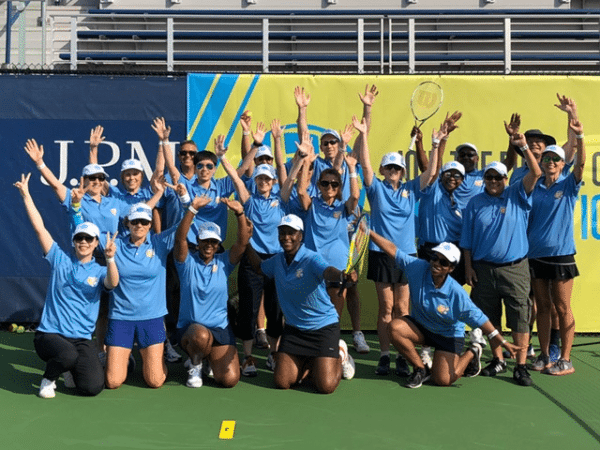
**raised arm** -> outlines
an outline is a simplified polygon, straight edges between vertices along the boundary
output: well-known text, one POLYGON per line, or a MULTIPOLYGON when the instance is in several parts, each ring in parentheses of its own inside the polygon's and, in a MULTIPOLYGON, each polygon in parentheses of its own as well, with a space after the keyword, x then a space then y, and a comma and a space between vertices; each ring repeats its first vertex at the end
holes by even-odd
POLYGON ((265 125, 261 122, 257 122, 256 132, 251 132, 251 136, 253 141, 248 152, 243 156, 242 163, 238 169, 237 168, 237 173, 239 177, 243 176, 245 172, 249 176, 251 176, 254 170, 254 159, 258 149, 263 143, 266 132, 265 125))
POLYGON ((560 103, 554 106, 567 113, 567 142, 562 146, 565 151, 565 163, 572 163, 577 147, 577 139, 570 125, 572 119, 578 120, 577 106, 573 99, 561 95, 557 93, 557 97, 560 103))
POLYGON ((506 133, 508 134, 509 140, 507 151, 507 155, 503 161, 509 172, 514 168, 517 162, 517 154, 515 146, 511 142, 511 137, 519 132, 520 126, 520 115, 517 113, 512 113, 510 121, 508 124, 504 120, 504 125, 506 133))
POLYGON ((187 240, 187 235, 195 216, 201 208, 212 202, 212 198, 206 195, 198 197, 195 197, 192 201, 190 207, 186 211, 176 231, 173 255, 176 261, 183 263, 187 258, 189 250, 187 240))
POLYGON ((345 160, 348 167, 349 172, 350 186, 350 196, 345 204, 348 214, 352 214, 356 209, 358 202, 360 194, 358 183, 358 174, 356 170, 357 160, 352 156, 348 154, 345 154, 345 160))
POLYGON ((529 171, 522 180, 526 193, 530 194, 533 190, 537 181, 540 177, 542 173, 538 163, 532 153, 527 144, 524 134, 520 133, 516 133, 511 139, 511 143, 519 148, 523 152, 523 156, 525 157, 529 171))
MULTIPOLYGON (((367 136, 370 131, 371 123, 371 111, 377 95, 379 94, 375 85, 373 84, 369 89, 369 85, 367 83, 364 94, 358 93, 359 98, 363 104, 363 114, 362 118, 365 119, 367 128, 367 136)), ((361 146, 362 135, 358 135, 356 139, 354 144, 352 153, 354 157, 358 159, 358 155, 360 144, 361 146)))
POLYGON ((368 136, 368 129, 365 117, 359 122, 356 116, 352 116, 352 125, 358 130, 360 134, 356 141, 359 142, 359 146, 356 148, 358 159, 362 168, 365 186, 369 187, 373 184, 374 173, 371 165, 369 152, 367 134, 368 136))
POLYGON ((302 87, 296 86, 294 90, 294 95, 298 110, 297 127, 298 125, 298 136, 301 143, 303 138, 308 131, 307 114, 307 108, 310 101, 310 96, 302 87))
POLYGON ((447 135, 447 131, 445 123, 443 123, 439 131, 432 129, 432 144, 431 159, 426 170, 419 176, 420 184, 420 189, 422 190, 433 182, 436 174, 436 170, 439 171, 438 166, 438 148, 440 143, 447 135))
POLYGON ((28 139, 25 146, 25 150, 35 164, 42 176, 54 191, 61 202, 65 201, 67 189, 64 185, 62 185, 53 173, 46 165, 43 160, 44 152, 43 146, 38 146, 37 142, 33 139, 28 139))
POLYGON ((50 250, 54 241, 52 237, 45 227, 43 220, 29 192, 29 188, 28 186, 31 173, 27 173, 26 177, 23 173, 21 176, 21 180, 14 183, 14 186, 18 188, 23 200, 27 214, 40 243, 44 254, 47 254, 50 250))
POLYGON ((238 230, 236 242, 232 246, 229 255, 230 262, 233 266, 239 263, 248 245, 253 230, 251 221, 245 216, 243 206, 238 201, 222 198, 221 202, 227 205, 228 208, 233 211, 237 219, 237 230, 238 230))
POLYGON ((163 117, 155 118, 151 127, 156 133, 159 139, 159 146, 156 159, 155 166, 155 170, 162 175, 165 169, 165 155, 162 149, 164 146, 168 146, 170 149, 169 139, 171 127, 167 127, 165 121, 163 117))
MULTIPOLYGON (((252 146, 251 125, 252 115, 251 111, 247 110, 243 112, 240 118, 240 125, 242 129, 241 152, 242 159, 244 160, 250 151, 252 146)), ((247 175, 251 177, 251 171, 249 168, 247 175)))
MULTIPOLYGON (((163 118, 159 118, 154 121, 152 128, 155 130, 159 139, 159 153, 162 149, 162 158, 171 178, 173 184, 177 184, 181 176, 180 172, 175 165, 173 150, 168 140, 171 128, 166 126, 166 124, 163 118), (166 139, 162 139, 166 136, 166 139)), ((160 169, 159 164, 159 158, 157 155, 157 169, 160 169)), ((162 171, 164 172, 164 167, 162 171)))
POLYGON ((332 166, 341 174, 343 173, 343 164, 345 160, 346 150, 347 145, 351 140, 353 136, 353 127, 351 124, 347 124, 344 129, 344 130, 340 132, 341 141, 340 144, 339 151, 335 158, 334 158, 332 166))
POLYGON ((271 129, 273 144, 273 149, 274 157, 280 188, 286 180, 287 176, 287 171, 285 165, 284 149, 284 145, 282 141, 284 134, 284 127, 282 127, 278 119, 274 119, 271 124, 271 129))
POLYGON ((411 138, 415 137, 415 149, 417 162, 419 170, 423 173, 427 168, 429 163, 427 155, 424 149, 423 142, 423 135, 421 130, 417 126, 413 126, 410 134, 411 138))
POLYGON ((119 274, 117 266, 115 262, 114 257, 116 253, 116 249, 115 240, 117 236, 118 232, 116 232, 111 239, 110 233, 107 233, 107 239, 104 251, 106 263, 107 263, 107 275, 104 281, 104 285, 108 290, 114 289, 118 285, 119 281, 119 274))
POLYGON ((305 162, 311 155, 309 152, 312 152, 312 145, 310 145, 311 149, 308 148, 310 141, 306 141, 301 144, 296 143, 298 149, 292 161, 292 166, 286 180, 280 185, 280 195, 282 200, 286 203, 288 202, 295 182, 305 162))
MULTIPOLYGON (((312 198, 308 194, 307 190, 310 183, 308 165, 308 161, 306 161, 308 154, 307 154, 300 170, 297 186, 298 199, 301 206, 305 211, 309 209, 312 203, 312 198)), ((298 150, 304 153, 308 151, 306 147, 302 147, 306 144, 304 142, 298 146, 298 150)))
POLYGON ((570 126, 571 130, 576 137, 577 151, 576 157, 573 169, 573 174, 577 182, 579 182, 582 180, 586 157, 584 135, 583 126, 580 121, 576 119, 572 119, 570 126))
POLYGON ((214 142, 215 153, 220 160, 223 168, 231 179, 243 205, 250 199, 250 195, 244 183, 241 179, 236 171, 226 157, 227 148, 224 147, 225 135, 218 135, 214 142))
POLYGON ((436 169, 433 175, 435 180, 437 177, 441 169, 444 154, 448 138, 451 133, 458 128, 457 121, 462 117, 462 113, 459 111, 455 111, 450 117, 447 112, 443 125, 446 134, 440 141, 438 148, 437 163, 436 169))
POLYGON ((151 208, 155 208, 160 199, 164 193, 166 186, 166 181, 164 175, 159 174, 159 172, 155 170, 151 178, 150 182, 151 188, 154 194, 151 198, 144 202, 151 208))
POLYGON ((105 140, 103 133, 104 129, 100 124, 90 131, 89 146, 90 144, 89 164, 98 164, 98 150, 99 144, 105 140))

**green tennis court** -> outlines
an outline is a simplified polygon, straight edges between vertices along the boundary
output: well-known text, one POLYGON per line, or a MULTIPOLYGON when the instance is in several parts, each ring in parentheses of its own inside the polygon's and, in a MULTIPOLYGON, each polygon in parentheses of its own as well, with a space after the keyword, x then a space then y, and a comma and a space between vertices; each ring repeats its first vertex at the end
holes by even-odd
MULTIPOLYGON (((150 390, 144 385, 139 364, 132 378, 119 390, 103 392, 96 398, 76 397, 59 379, 56 399, 44 400, 37 397, 43 365, 33 350, 32 335, 0 332, 0 404, 4 405, 0 417, 4 449, 251 449, 436 449, 472 448, 493 449, 587 449, 600 447, 600 341, 597 336, 577 337, 572 355, 576 373, 565 378, 532 373, 534 388, 524 388, 512 383, 512 370, 495 378, 460 379, 454 387, 442 388, 427 384, 415 390, 403 388, 403 380, 395 376, 377 377, 374 372, 378 357, 376 334, 370 333, 366 337, 373 350, 367 355, 357 355, 351 350, 356 361, 356 377, 349 381, 343 380, 335 393, 327 396, 317 394, 308 386, 281 392, 273 387, 272 374, 264 368, 266 350, 259 351, 259 377, 243 380, 233 389, 220 389, 210 380, 200 389, 185 388, 186 373, 183 364, 170 365, 169 380, 160 390, 150 390), (223 420, 236 421, 234 437, 230 440, 218 439, 223 420)), ((344 334, 346 341, 351 343, 351 336, 344 334)))

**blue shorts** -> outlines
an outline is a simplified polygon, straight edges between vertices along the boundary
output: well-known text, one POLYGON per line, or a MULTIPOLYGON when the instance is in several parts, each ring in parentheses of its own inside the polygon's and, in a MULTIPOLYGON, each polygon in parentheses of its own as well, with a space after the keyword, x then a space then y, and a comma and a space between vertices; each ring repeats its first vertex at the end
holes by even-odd
POLYGON ((424 345, 432 347, 437 350, 458 354, 458 355, 462 354, 464 346, 464 338, 448 337, 432 332, 419 323, 417 320, 410 316, 404 316, 402 317, 408 320, 417 327, 424 337, 424 345))
MULTIPOLYGON (((226 327, 228 328, 211 327, 207 327, 201 324, 198 324, 203 326, 210 331, 213 337, 212 347, 228 345, 235 346, 236 344, 236 338, 231 326, 226 327)), ((175 335, 175 342, 181 346, 181 340, 191 324, 191 323, 186 326, 177 329, 175 335)))
POLYGON ((166 331, 163 317, 140 321, 132 321, 109 319, 108 327, 105 339, 105 345, 132 349, 135 341, 137 342, 140 348, 146 348, 152 345, 163 343, 166 339, 166 331))

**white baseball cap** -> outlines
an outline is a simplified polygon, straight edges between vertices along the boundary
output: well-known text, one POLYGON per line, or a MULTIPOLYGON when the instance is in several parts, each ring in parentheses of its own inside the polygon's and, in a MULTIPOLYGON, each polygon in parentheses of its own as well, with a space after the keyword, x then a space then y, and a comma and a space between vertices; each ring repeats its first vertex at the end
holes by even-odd
POLYGON ((82 175, 84 177, 97 174, 102 174, 106 177, 108 177, 108 174, 104 171, 103 167, 97 164, 88 164, 83 168, 82 175))
POLYGON ((272 179, 276 179, 275 168, 272 166, 268 164, 262 164, 258 166, 257 166, 254 171, 252 177, 253 179, 261 175, 265 175, 272 179))
POLYGON ((507 170, 506 166, 502 163, 497 161, 493 161, 493 162, 487 165, 484 170, 484 175, 490 170, 495 170, 499 174, 502 176, 507 176, 507 170))
POLYGON ((197 239, 200 240, 215 239, 220 242, 222 241, 221 236, 221 230, 219 226, 215 223, 211 222, 203 222, 199 227, 197 239))
POLYGON ((476 146, 473 144, 468 142, 464 142, 466 143, 461 144, 456 147, 456 152, 458 153, 461 149, 465 148, 469 148, 473 150, 478 154, 478 150, 476 146))
POLYGON ((321 133, 321 139, 327 135, 331 135, 335 137, 337 140, 341 142, 341 138, 339 134, 336 130, 332 129, 327 129, 321 133))
POLYGON ((303 225, 303 221, 297 216, 293 214, 290 214, 283 217, 278 227, 287 226, 299 231, 303 231, 304 227, 303 225))
POLYGON ((137 219, 144 219, 152 222, 152 209, 145 203, 138 203, 133 205, 130 209, 126 218, 130 221, 137 219))
POLYGON ((77 226, 72 235, 72 239, 78 234, 85 234, 94 237, 99 238, 100 234, 98 227, 94 224, 90 222, 83 222, 77 226))
POLYGON ((405 159, 400 153, 396 152, 391 152, 384 155, 381 161, 380 167, 384 167, 388 165, 397 165, 405 169, 406 168, 405 159))
POLYGON ((256 159, 263 156, 268 156, 269 158, 273 158, 273 155, 271 150, 269 146, 263 145, 261 145, 257 150, 256 154, 254 158, 256 159))
POLYGON ((432 249, 433 252, 437 252, 443 255, 451 263, 456 265, 460 260, 461 254, 459 249, 453 243, 447 242, 443 242, 438 245, 432 249))
POLYGON ((464 178, 465 172, 464 166, 460 163, 455 161, 452 161, 447 163, 442 166, 441 171, 442 174, 447 171, 452 170, 456 170, 461 173, 464 178))
POLYGON ((123 162, 121 166, 121 172, 132 169, 137 170, 143 172, 143 167, 140 161, 135 159, 128 159, 124 161, 123 162))
POLYGON ((552 152, 556 154, 561 157, 562 160, 565 161, 565 153, 563 148, 557 145, 548 145, 542 153, 543 156, 545 153, 552 152))

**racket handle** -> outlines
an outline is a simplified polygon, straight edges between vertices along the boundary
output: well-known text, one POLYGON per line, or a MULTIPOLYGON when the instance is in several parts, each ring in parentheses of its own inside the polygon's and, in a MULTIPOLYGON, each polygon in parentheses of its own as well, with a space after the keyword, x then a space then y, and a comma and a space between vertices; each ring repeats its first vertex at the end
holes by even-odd
POLYGON ((409 146, 408 151, 412 151, 414 148, 415 143, 417 138, 417 134, 415 133, 412 138, 409 146))

